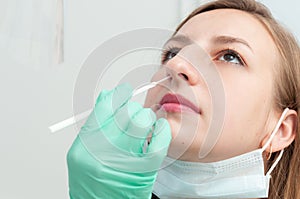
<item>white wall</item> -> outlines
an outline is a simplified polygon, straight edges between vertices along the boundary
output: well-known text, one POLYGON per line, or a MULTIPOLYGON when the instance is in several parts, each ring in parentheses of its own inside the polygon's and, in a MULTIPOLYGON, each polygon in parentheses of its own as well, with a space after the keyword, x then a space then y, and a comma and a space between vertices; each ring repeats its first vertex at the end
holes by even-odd
MULTIPOLYGON (((158 27, 173 28, 177 23, 177 3, 172 0, 162 1, 158 0, 146 1, 135 0, 127 1, 111 0, 107 1, 91 0, 73 0, 65 2, 65 63, 58 65, 39 65, 32 63, 25 64, 15 56, 8 56, 6 50, 2 47, 0 63, 1 68, 0 77, 1 99, 0 107, 1 115, 0 161, 0 198, 11 199, 53 199, 68 198, 67 173, 65 156, 77 133, 77 129, 70 127, 52 135, 48 129, 49 125, 69 117, 73 114, 72 103, 74 85, 81 65, 91 51, 104 41, 115 35, 128 30, 145 27, 158 27)), ((0 6, 1 11, 5 11, 6 2, 2 0, 0 6)))
POLYGON ((300 25, 299 20, 300 12, 299 7, 300 9, 300 1, 294 0, 288 0, 284 1, 280 0, 261 0, 267 7, 271 8, 272 13, 277 20, 292 32, 297 38, 299 42, 300 40, 300 25))
MULTIPOLYGON (((1 69, 0 76, 1 102, 0 106, 1 114, 0 118, 2 128, 0 142, 0 198, 11 199, 39 199, 68 198, 67 171, 65 157, 68 149, 77 133, 77 129, 72 127, 67 128, 55 134, 51 134, 47 128, 51 124, 66 118, 72 115, 72 101, 74 85, 82 63, 93 49, 113 35, 129 30, 146 27, 174 28, 186 11, 190 9, 192 4, 196 4, 200 1, 186 4, 182 1, 167 0, 163 1, 158 0, 146 1, 137 0, 123 1, 111 0, 107 1, 91 0, 74 0, 65 2, 65 63, 58 65, 43 65, 24 63, 13 56, 9 56, 2 46, 0 64, 1 69)), ((300 38, 300 24, 297 20, 300 16, 299 10, 300 4, 297 0, 282 1, 278 0, 264 0, 274 11, 275 16, 282 21, 300 38)), ((0 14, 5 11, 7 0, 0 0, 0 14)), ((0 27, 2 21, 4 15, 0 15, 0 27)))

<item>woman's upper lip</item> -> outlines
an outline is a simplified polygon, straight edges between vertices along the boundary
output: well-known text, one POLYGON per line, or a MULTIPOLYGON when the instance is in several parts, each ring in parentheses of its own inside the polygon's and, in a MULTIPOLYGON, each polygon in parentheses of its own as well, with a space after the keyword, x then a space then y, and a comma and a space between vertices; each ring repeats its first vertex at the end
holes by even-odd
POLYGON ((168 103, 175 103, 180 104, 186 106, 190 108, 197 113, 200 113, 200 109, 194 104, 190 101, 181 95, 177 94, 173 94, 169 93, 165 95, 164 96, 161 100, 159 104, 162 105, 168 103))

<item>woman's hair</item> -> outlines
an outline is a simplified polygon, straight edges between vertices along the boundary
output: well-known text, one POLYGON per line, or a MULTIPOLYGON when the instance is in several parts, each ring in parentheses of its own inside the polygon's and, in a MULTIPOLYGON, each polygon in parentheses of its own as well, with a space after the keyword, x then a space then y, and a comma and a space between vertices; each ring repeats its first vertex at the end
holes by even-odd
MULTIPOLYGON (((296 40, 291 33, 285 30, 273 17, 269 10, 262 4, 253 0, 216 0, 203 5, 192 12, 176 29, 175 34, 179 31, 182 26, 190 19, 198 14, 217 9, 235 9, 247 12, 256 18, 264 26, 271 36, 276 46, 279 53, 278 63, 274 68, 274 90, 273 92, 274 106, 280 113, 287 107, 296 111, 298 115, 295 140, 286 148, 282 158, 272 173, 269 195, 270 199, 300 199, 300 134, 299 130, 300 114, 299 110, 300 101, 300 97, 298 94, 300 91, 300 50, 296 40)), ((271 158, 266 163, 268 170, 280 152, 277 152, 272 154, 271 158)))

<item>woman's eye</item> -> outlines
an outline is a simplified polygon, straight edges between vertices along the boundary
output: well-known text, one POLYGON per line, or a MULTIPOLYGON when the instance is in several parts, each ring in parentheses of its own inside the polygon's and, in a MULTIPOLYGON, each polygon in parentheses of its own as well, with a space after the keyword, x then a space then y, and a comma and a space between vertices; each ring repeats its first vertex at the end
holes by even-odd
POLYGON ((168 61, 177 55, 180 50, 180 48, 170 48, 166 49, 162 52, 161 61, 163 63, 167 62, 168 61))
POLYGON ((218 57, 218 60, 227 62, 239 65, 245 65, 244 61, 242 59, 238 53, 232 50, 228 49, 223 52, 222 52, 221 56, 218 57))

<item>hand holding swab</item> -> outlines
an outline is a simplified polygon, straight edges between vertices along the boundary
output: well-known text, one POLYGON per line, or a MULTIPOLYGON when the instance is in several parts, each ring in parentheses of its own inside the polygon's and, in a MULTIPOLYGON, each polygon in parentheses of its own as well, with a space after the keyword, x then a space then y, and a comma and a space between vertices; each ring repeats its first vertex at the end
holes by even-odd
MULTIPOLYGON (((77 120, 78 121, 79 121, 89 116, 92 111, 92 109, 91 109, 77 115, 62 121, 53 125, 49 126, 50 131, 53 133, 62 129, 68 126, 75 124, 77 120), (76 117, 76 120, 75 119, 76 117)), ((135 96, 148 90, 154 87, 158 84, 170 78, 170 76, 168 76, 158 81, 149 83, 142 87, 135 90, 134 89, 133 96, 135 96)))

